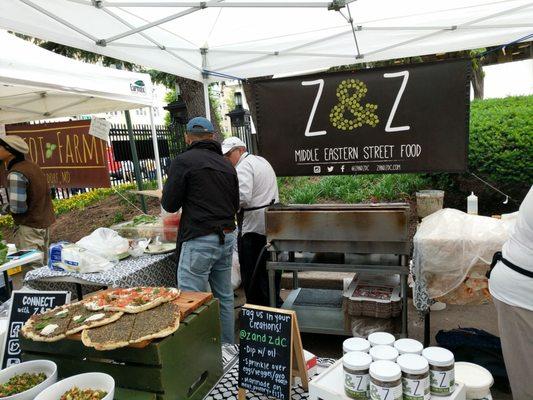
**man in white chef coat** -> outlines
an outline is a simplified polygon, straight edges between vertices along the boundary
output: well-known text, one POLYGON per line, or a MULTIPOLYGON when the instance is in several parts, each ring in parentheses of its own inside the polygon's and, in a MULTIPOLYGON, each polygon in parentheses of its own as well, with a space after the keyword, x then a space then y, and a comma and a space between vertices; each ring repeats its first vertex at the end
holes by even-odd
MULTIPOLYGON (((224 140, 222 144, 222 152, 236 169, 239 182, 240 212, 238 216, 239 228, 239 238, 238 242, 239 260, 243 285, 248 303, 260 305, 269 306, 268 276, 266 270, 267 251, 262 251, 266 244, 265 219, 265 208, 279 201, 279 195, 276 176, 272 167, 267 160, 259 156, 253 155, 247 152, 246 144, 239 137, 231 137, 224 140)), ((281 272, 276 272, 276 302, 280 305, 279 291, 281 276, 281 272)))

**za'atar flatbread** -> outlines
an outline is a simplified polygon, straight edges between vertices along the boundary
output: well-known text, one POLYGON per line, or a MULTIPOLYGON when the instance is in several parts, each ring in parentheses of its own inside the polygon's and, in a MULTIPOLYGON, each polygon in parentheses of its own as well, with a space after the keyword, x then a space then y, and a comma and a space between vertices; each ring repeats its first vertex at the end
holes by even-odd
POLYGON ((95 295, 86 300, 85 304, 88 309, 94 311, 102 310, 109 311, 118 311, 128 313, 137 313, 145 311, 175 299, 179 296, 180 292, 177 288, 153 287, 136 287, 134 288, 119 288, 106 291, 95 295))
POLYGON ((85 329, 104 325, 117 320, 122 316, 123 312, 103 311, 91 311, 86 309, 83 301, 60 306, 41 314, 33 315, 25 324, 21 330, 24 336, 35 341, 55 342, 62 339, 69 335, 79 332, 85 329))
POLYGON ((118 320, 110 324, 96 328, 84 330, 81 335, 83 344, 88 347, 93 347, 97 350, 111 350, 123 347, 129 345, 129 340, 136 315, 137 314, 125 314, 118 320))
POLYGON ((66 335, 72 314, 84 308, 84 307, 80 302, 72 303, 71 304, 63 305, 47 311, 41 314, 37 314, 30 317, 26 322, 22 328, 21 331, 24 336, 35 341, 53 342, 63 339, 66 335))
POLYGON ((180 315, 179 308, 176 304, 167 302, 155 308, 143 312, 132 314, 125 314, 116 322, 97 328, 84 330, 82 334, 82 340, 84 344, 89 347, 93 347, 98 350, 111 350, 127 346, 130 344, 138 343, 146 340, 165 337, 175 332, 179 327, 180 315))

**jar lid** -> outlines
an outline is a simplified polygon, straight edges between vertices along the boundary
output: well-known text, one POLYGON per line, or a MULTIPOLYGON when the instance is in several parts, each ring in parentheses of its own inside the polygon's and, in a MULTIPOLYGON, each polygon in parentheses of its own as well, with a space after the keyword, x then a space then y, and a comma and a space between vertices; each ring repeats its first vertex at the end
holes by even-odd
POLYGON ((380 345, 370 348, 370 355, 374 361, 382 360, 395 361, 399 355, 398 350, 391 346, 380 345))
POLYGON ((419 355, 415 354, 403 354, 398 357, 396 361, 399 366, 404 373, 411 374, 422 374, 428 372, 429 368, 428 361, 423 357, 419 355))
POLYGON ((348 352, 342 357, 342 361, 344 366, 350 369, 357 370, 365 370, 369 368, 372 362, 372 359, 370 355, 364 352, 356 351, 351 351, 353 352, 348 352))
POLYGON ((400 354, 421 354, 423 350, 423 345, 419 341, 412 339, 405 338, 403 339, 399 339, 395 341, 394 346, 400 354))
POLYGON ((347 339, 343 342, 343 351, 346 353, 353 351, 367 352, 370 348, 370 344, 366 339, 362 338, 356 338, 352 337, 347 339))
POLYGON ((368 341, 370 342, 371 346, 383 345, 387 345, 391 346, 395 343, 395 338, 392 334, 384 332, 377 332, 370 334, 368 337, 368 341))
POLYGON ((429 347, 423 350, 422 354, 428 361, 432 365, 441 367, 445 367, 450 365, 454 363, 454 356, 452 352, 446 349, 439 347, 429 347))
POLYGON ((401 378, 401 370, 399 366, 395 363, 391 361, 380 360, 373 362, 370 366, 370 375, 375 379, 382 381, 388 382, 392 382, 397 380, 401 378))

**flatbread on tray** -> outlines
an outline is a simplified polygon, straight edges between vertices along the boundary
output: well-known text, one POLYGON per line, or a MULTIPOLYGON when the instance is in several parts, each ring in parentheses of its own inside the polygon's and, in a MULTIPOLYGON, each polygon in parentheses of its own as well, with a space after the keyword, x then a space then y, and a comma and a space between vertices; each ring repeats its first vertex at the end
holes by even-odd
POLYGON ((35 341, 54 342, 62 339, 69 335, 79 332, 85 329, 104 325, 118 320, 123 314, 122 312, 94 311, 87 310, 83 301, 60 306, 41 314, 33 315, 25 324, 21 330, 24 336, 35 341))
POLYGON ((83 344, 88 347, 93 347, 97 350, 111 350, 127 346, 129 344, 129 340, 136 315, 134 314, 124 314, 119 320, 107 325, 92 329, 87 329, 83 331, 81 336, 83 344))
POLYGON ((128 288, 124 289, 120 288, 107 291, 93 296, 85 300, 86 307, 90 310, 97 311, 97 310, 116 311, 128 313, 139 313, 156 307, 162 304, 176 299, 180 294, 180 290, 175 288, 155 287, 136 287, 134 288, 128 288))
POLYGON ((60 306, 41 314, 32 315, 20 330, 25 337, 35 341, 54 342, 65 338, 72 315, 85 307, 80 302, 76 302, 60 306))
POLYGON ((130 344, 139 343, 146 340, 166 337, 173 333, 179 328, 180 316, 179 308, 176 304, 167 302, 155 308, 142 312, 134 314, 125 314, 116 322, 94 329, 87 329, 82 332, 82 340, 84 344, 89 347, 93 347, 98 350, 111 350, 127 346, 130 344))

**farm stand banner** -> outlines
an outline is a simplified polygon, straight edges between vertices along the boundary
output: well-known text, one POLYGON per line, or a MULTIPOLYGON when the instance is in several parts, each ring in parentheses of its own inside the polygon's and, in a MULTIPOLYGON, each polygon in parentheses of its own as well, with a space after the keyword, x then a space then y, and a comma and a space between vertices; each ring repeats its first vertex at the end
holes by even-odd
POLYGON ((110 187, 110 180, 107 166, 106 149, 107 145, 105 141, 89 134, 90 120, 64 122, 41 124, 22 124, 6 125, 6 133, 21 136, 28 144, 30 151, 28 156, 31 160, 39 165, 47 177, 48 182, 51 187, 70 188, 99 187, 110 187))
POLYGON ((471 68, 469 60, 455 61, 361 70, 354 72, 338 72, 260 81, 253 83, 256 104, 260 153, 271 162, 277 174, 281 176, 357 174, 363 173, 448 172, 461 172, 467 170, 470 80, 471 68))

